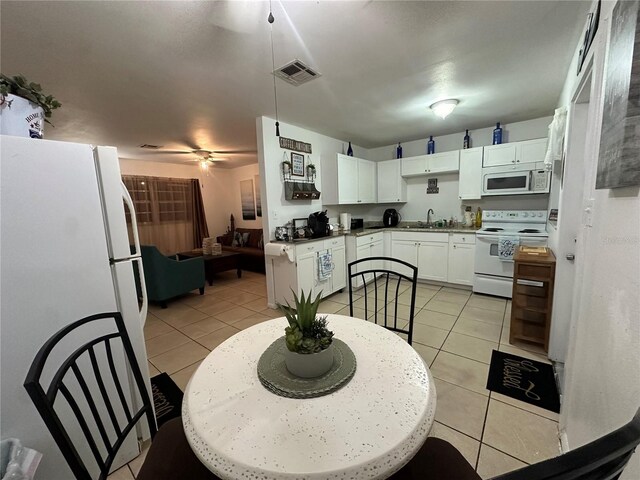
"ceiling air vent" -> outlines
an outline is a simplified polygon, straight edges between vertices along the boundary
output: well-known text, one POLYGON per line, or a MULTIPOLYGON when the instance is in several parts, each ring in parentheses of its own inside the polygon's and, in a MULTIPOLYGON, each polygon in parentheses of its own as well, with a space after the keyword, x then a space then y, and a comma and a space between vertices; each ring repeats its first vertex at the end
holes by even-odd
POLYGON ((146 149, 153 149, 155 150, 161 148, 162 146, 150 144, 143 144, 139 146, 139 148, 146 149))
POLYGON ((295 60, 275 70, 274 75, 295 86, 301 85, 321 76, 321 74, 312 69, 296 58, 295 60))

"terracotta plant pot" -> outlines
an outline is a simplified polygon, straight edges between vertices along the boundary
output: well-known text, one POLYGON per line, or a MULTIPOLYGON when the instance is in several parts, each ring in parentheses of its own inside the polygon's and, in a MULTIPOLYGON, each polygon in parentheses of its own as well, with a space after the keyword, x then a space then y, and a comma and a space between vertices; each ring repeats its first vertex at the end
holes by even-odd
POLYGON ((45 120, 43 109, 37 105, 21 97, 11 94, 0 98, 0 133, 4 135, 8 135, 43 139, 43 132, 45 120))
POLYGON ((301 354, 287 350, 285 352, 285 364, 289 372, 296 376, 304 378, 311 378, 320 376, 325 374, 332 368, 334 361, 334 350, 332 343, 328 348, 317 353, 309 354, 301 354))

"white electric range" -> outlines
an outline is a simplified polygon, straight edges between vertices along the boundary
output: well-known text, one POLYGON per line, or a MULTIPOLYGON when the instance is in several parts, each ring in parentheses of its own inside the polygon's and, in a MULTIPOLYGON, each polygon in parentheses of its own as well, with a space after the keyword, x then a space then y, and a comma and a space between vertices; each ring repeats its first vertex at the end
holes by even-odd
POLYGON ((474 270, 473 292, 511 298, 514 266, 512 260, 501 260, 498 254, 498 243, 501 236, 518 237, 520 245, 533 246, 546 246, 548 235, 546 231, 546 210, 503 211, 489 210, 482 212, 482 228, 476 232, 476 242, 474 270))

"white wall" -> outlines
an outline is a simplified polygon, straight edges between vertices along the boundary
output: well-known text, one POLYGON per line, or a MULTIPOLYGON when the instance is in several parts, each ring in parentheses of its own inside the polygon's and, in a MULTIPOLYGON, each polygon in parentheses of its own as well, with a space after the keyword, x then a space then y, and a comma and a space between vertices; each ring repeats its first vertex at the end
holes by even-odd
MULTIPOLYGON (((279 139, 275 135, 275 121, 267 117, 258 117, 256 121, 259 167, 262 180, 263 233, 265 239, 274 239, 275 227, 283 225, 295 218, 306 218, 312 213, 323 209, 322 197, 318 200, 285 200, 283 181, 281 171, 281 163, 285 158, 290 160, 291 151, 279 148, 279 139)), ((292 125, 280 122, 280 132, 282 136, 311 144, 313 153, 305 156, 305 165, 311 161, 316 167, 316 188, 322 193, 322 156, 332 156, 345 151, 347 142, 329 137, 292 125)), ((269 304, 274 305, 273 271, 267 257, 266 268, 268 298, 269 304)), ((355 156, 363 157, 367 154, 366 150, 352 144, 355 156)))
POLYGON ((190 165, 185 165, 148 161, 143 161, 120 158, 120 165, 122 174, 180 178, 197 178, 200 182, 206 218, 210 236, 214 237, 224 234, 229 224, 230 214, 234 214, 236 226, 247 228, 261 228, 262 224, 260 217, 253 221, 243 221, 240 204, 239 181, 252 178, 259 173, 257 164, 231 169, 224 169, 213 166, 209 168, 207 172, 202 172, 197 163, 190 165))
MULTIPOLYGON (((597 155, 587 158, 584 187, 585 199, 592 199, 593 205, 592 227, 583 224, 577 255, 584 259, 576 277, 574 298, 580 300, 574 307, 569 348, 565 370, 565 391, 560 416, 560 425, 566 434, 570 448, 575 448, 609 432, 630 420, 640 405, 640 186, 613 189, 595 190, 595 173, 597 165, 597 155)), ((598 58, 594 64, 596 69, 602 69, 613 3, 606 1, 602 3, 601 20, 594 53, 598 58)), ((626 479, 640 479, 640 456, 636 453, 621 478, 626 479)), ((600 101, 598 115, 590 120, 589 128, 594 128, 599 141, 602 118, 602 101, 600 101)), ((570 68, 567 81, 571 84, 564 90, 572 91, 575 78, 570 68)))

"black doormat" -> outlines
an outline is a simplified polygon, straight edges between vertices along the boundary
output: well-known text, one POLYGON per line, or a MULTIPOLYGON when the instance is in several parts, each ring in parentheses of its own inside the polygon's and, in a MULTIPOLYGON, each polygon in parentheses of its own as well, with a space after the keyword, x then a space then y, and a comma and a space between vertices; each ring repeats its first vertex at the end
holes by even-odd
POLYGON ((487 389, 536 406, 558 413, 560 409, 559 397, 552 366, 544 363, 507 353, 493 350, 487 383, 487 389))
POLYGON ((172 419, 181 415, 181 409, 183 393, 167 373, 162 373, 151 378, 151 382, 157 425, 159 427, 167 421, 172 419))

